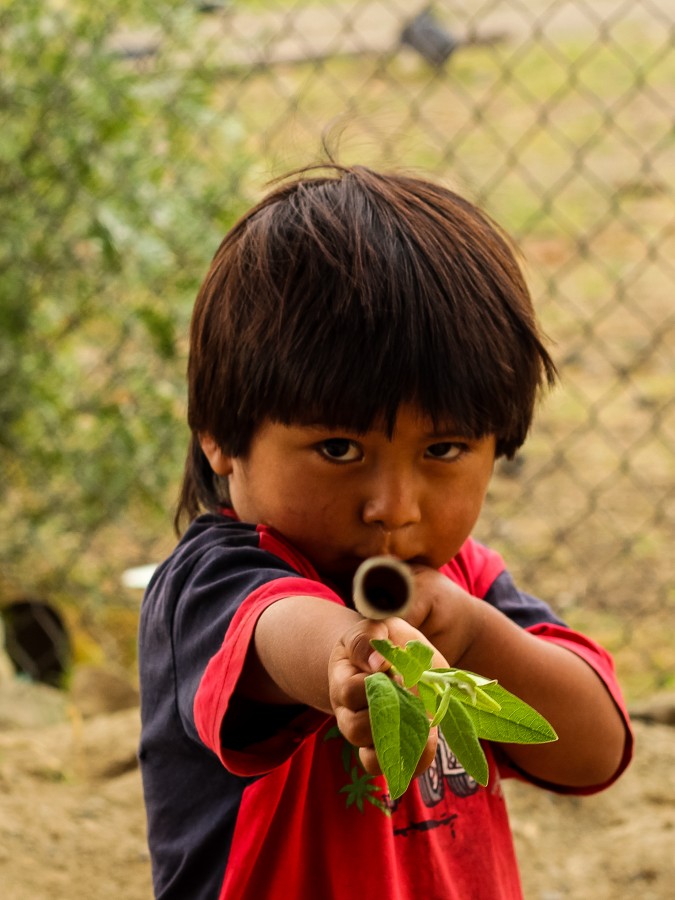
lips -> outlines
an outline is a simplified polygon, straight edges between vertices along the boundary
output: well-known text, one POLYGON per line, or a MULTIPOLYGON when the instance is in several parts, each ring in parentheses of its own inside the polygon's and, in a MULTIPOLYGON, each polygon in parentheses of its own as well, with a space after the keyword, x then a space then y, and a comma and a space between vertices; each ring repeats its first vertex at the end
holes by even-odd
POLYGON ((373 548, 370 552, 360 553, 353 558, 358 561, 357 565, 369 558, 375 556, 390 556, 402 561, 411 566, 418 565, 429 565, 428 557, 423 554, 412 555, 408 552, 404 551, 400 552, 393 546, 386 550, 379 548, 373 548))
POLYGON ((404 561, 412 567, 417 565, 429 567, 429 563, 427 558, 421 555, 420 555, 404 559, 404 561))

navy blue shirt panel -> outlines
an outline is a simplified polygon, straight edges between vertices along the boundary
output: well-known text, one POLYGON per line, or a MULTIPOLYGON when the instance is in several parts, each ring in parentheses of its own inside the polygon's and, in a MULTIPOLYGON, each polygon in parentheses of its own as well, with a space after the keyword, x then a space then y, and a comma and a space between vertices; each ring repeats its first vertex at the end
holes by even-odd
POLYGON ((526 628, 543 623, 547 623, 565 626, 564 622, 557 617, 545 602, 518 589, 508 571, 504 570, 495 580, 485 595, 484 600, 492 605, 522 628, 526 628))
MULTIPOLYGON (((205 900, 219 895, 242 793, 254 779, 236 776, 227 771, 213 752, 200 742, 194 723, 193 708, 195 695, 207 663, 218 651, 233 617, 244 599, 264 583, 297 574, 287 562, 261 549, 256 527, 219 516, 202 516, 191 525, 172 554, 155 572, 142 604, 139 643, 142 731, 139 751, 148 821, 149 841, 160 864, 155 867, 155 897, 205 900), (213 873, 208 884, 204 883, 206 873, 213 873)), ((256 732, 259 716, 250 716, 250 733, 240 735, 243 746, 260 737, 256 732)), ((298 711, 293 707, 280 711, 286 720, 298 711)), ((262 716, 268 727, 271 719, 262 716)))

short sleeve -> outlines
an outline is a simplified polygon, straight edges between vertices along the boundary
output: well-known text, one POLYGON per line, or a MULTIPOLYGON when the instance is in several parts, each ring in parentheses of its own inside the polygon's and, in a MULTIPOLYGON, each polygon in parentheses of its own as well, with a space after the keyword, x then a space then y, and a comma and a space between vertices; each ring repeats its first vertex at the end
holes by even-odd
POLYGON ((549 605, 542 600, 518 589, 508 570, 500 572, 485 594, 484 599, 521 627, 525 628, 544 623, 563 625, 565 623, 555 615, 549 605))
POLYGON ((200 740, 194 721, 193 709, 196 693, 210 659, 218 652, 238 610, 250 594, 264 586, 295 574, 284 562, 254 546, 237 546, 218 545, 210 547, 194 561, 176 596, 171 625, 171 638, 178 710, 180 718, 187 735, 194 740, 200 740))
POLYGON ((289 707, 290 719, 261 740, 254 740, 249 745, 241 735, 234 746, 222 740, 223 723, 234 702, 236 689, 253 636, 256 624, 263 611, 276 601, 292 595, 313 596, 323 601, 343 604, 337 595, 319 581, 298 577, 283 577, 262 585, 245 598, 234 615, 220 647, 210 659, 196 691, 194 703, 194 716, 195 726, 201 739, 219 758, 228 770, 238 775, 248 776, 264 774, 287 760, 297 749, 305 738, 319 729, 328 718, 325 714, 307 707, 289 707))
POLYGON ((455 580, 464 585, 474 596, 481 597, 519 626, 537 638, 555 643, 578 655, 593 669, 605 686, 623 719, 626 735, 623 754, 617 770, 606 783, 580 788, 572 788, 541 781, 518 769, 495 747, 501 775, 518 777, 555 792, 582 795, 599 792, 613 783, 628 766, 633 754, 633 736, 629 718, 616 675, 612 657, 602 646, 586 636, 566 626, 543 600, 522 591, 518 588, 498 555, 474 541, 469 541, 455 560, 455 580))
POLYGON ((634 737, 628 713, 616 675, 614 663, 610 654, 600 645, 585 635, 572 629, 548 623, 542 623, 527 630, 540 639, 549 641, 567 649, 579 656, 592 668, 605 686, 624 722, 625 738, 623 753, 617 769, 606 782, 581 788, 573 788, 541 782, 535 782, 555 792, 579 795, 588 795, 602 791, 615 782, 625 770, 632 759, 634 746, 634 737))
POLYGON ((470 537, 464 544, 456 556, 441 569, 449 578, 473 596, 483 598, 500 573, 505 570, 505 565, 501 555, 470 537))

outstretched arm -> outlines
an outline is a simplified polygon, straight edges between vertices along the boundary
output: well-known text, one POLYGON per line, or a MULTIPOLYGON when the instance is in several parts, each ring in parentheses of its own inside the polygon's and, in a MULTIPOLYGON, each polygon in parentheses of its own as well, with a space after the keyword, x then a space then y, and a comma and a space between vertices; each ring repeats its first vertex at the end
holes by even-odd
POLYGON ((624 719, 599 676, 580 656, 563 647, 537 637, 522 629, 488 603, 472 597, 435 570, 419 568, 416 572, 416 604, 409 617, 451 664, 498 680, 501 685, 528 703, 549 720, 560 738, 556 743, 533 745, 505 745, 506 753, 518 767, 535 777, 551 783, 572 787, 588 787, 605 783, 615 775, 621 762, 627 735, 624 719))
MULTIPOLYGON (((375 622, 364 619, 353 610, 312 597, 294 596, 277 601, 262 613, 256 626, 255 637, 239 687, 240 693, 260 702, 281 704, 302 703, 335 716, 341 733, 353 745, 360 748, 360 757, 366 771, 376 775, 380 770, 373 746, 365 689, 365 679, 368 674, 388 669, 389 665, 370 645, 371 638, 387 638, 401 646, 410 640, 428 641, 420 632, 404 620, 396 618, 375 622)), ((416 773, 426 770, 434 758, 437 736, 433 728, 416 773)), ((437 651, 432 662, 436 666, 448 666, 446 661, 437 651)))

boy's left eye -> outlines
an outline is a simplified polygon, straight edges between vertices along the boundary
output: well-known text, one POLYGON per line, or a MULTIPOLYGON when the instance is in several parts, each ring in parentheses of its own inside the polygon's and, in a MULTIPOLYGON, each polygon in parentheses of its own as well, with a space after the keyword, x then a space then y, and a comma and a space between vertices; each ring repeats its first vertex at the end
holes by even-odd
POLYGON ((358 460, 361 456, 361 451, 358 445, 354 442, 345 438, 331 438, 321 442, 318 446, 319 451, 322 456, 332 461, 341 462, 349 462, 358 460))
POLYGON ((446 441, 433 444, 428 447, 426 453, 431 457, 439 460, 450 461, 458 458, 467 450, 466 446, 455 442, 446 441))

